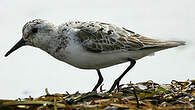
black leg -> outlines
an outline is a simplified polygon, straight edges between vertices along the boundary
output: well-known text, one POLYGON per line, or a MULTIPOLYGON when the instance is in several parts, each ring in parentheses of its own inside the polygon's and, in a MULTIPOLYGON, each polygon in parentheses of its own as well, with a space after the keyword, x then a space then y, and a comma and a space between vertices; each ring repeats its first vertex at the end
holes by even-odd
POLYGON ((115 89, 116 85, 119 91, 119 85, 120 81, 127 72, 136 64, 136 61, 134 59, 128 58, 128 62, 129 60, 131 62, 127 69, 122 73, 122 75, 117 78, 112 86, 108 92, 111 92, 115 89))
POLYGON ((133 92, 135 96, 137 104, 138 109, 139 108, 139 104, 140 105, 138 100, 138 96, 137 96, 135 87, 132 86, 131 88, 133 88, 133 92))
POLYGON ((93 89, 92 91, 96 91, 99 86, 100 86, 103 81, 103 78, 99 69, 97 69, 97 74, 98 72, 99 79, 97 83, 93 89))

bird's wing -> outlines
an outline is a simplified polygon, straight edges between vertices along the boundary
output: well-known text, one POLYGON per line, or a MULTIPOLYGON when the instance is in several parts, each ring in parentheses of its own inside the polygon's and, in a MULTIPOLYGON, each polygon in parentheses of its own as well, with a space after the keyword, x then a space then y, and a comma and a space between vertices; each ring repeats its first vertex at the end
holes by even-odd
POLYGON ((84 48, 90 51, 97 52, 103 52, 117 50, 136 50, 144 47, 143 43, 137 38, 141 35, 136 34, 133 32, 124 28, 121 28, 111 24, 96 22, 84 22, 79 28, 77 27, 79 29, 78 36, 84 48))
POLYGON ((70 22, 66 25, 72 28, 75 28, 79 30, 77 36, 80 40, 81 43, 84 48, 90 51, 95 52, 104 52, 116 50, 122 50, 126 51, 137 50, 150 47, 155 47, 160 41, 153 39, 148 38, 135 33, 136 32, 131 31, 127 29, 123 28, 110 24, 98 22, 70 22))

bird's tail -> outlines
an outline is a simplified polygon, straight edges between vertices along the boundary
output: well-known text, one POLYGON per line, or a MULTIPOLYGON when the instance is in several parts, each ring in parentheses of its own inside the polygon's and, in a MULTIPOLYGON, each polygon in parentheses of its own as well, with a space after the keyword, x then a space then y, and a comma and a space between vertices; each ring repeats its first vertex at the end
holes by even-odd
POLYGON ((163 44, 159 44, 160 47, 167 48, 177 47, 178 46, 185 45, 187 43, 184 41, 165 41, 163 42, 161 43, 163 44))
POLYGON ((140 36, 142 37, 138 37, 138 39, 141 43, 142 41, 143 46, 144 47, 140 48, 138 53, 141 53, 140 57, 139 55, 135 56, 134 60, 135 59, 139 59, 145 56, 151 56, 151 55, 153 56, 155 52, 166 49, 179 46, 187 44, 184 42, 186 41, 164 41, 156 39, 148 38, 149 37, 140 36))
POLYGON ((144 48, 141 49, 158 49, 160 50, 165 49, 175 47, 183 45, 187 44, 186 43, 185 41, 163 41, 155 39, 153 39, 146 37, 140 37, 139 41, 140 40, 144 45, 144 48))

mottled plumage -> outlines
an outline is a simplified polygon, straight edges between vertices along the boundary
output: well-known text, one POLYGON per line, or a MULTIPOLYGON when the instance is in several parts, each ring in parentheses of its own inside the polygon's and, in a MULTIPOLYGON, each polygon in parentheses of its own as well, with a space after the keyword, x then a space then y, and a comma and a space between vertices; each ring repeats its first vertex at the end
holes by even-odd
POLYGON ((173 42, 169 42, 161 41, 156 39, 152 39, 147 37, 142 36, 130 30, 123 28, 110 24, 98 22, 83 22, 77 21, 75 22, 68 22, 64 24, 61 26, 62 30, 71 28, 78 29, 77 37, 79 38, 83 47, 90 51, 97 52, 102 52, 118 50, 125 51, 133 51, 142 49, 153 48, 167 48, 179 45, 185 43, 180 41, 173 42))
POLYGON ((131 63, 130 65, 119 78, 116 79, 113 85, 109 91, 110 92, 117 86, 124 75, 135 65, 136 61, 141 58, 157 51, 173 47, 174 47, 186 44, 182 41, 163 41, 142 36, 128 29, 110 24, 98 22, 81 22, 79 21, 67 22, 59 26, 57 26, 45 20, 37 19, 29 22, 25 24, 22 31, 23 33, 22 39, 9 51, 4 55, 7 56, 14 51, 24 45, 28 45, 39 48, 45 51, 51 55, 59 60, 67 63, 73 66, 84 69, 96 69, 98 73, 99 78, 98 82, 92 91, 95 91, 103 81, 103 78, 100 72, 100 69, 125 62, 130 61, 131 63))

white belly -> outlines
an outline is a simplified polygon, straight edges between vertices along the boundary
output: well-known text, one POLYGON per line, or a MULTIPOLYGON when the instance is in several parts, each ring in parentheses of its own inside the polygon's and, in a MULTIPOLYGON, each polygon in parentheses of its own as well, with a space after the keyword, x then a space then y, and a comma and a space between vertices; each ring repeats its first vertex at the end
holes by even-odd
POLYGON ((84 53, 73 54, 72 53, 70 57, 69 55, 65 61, 66 62, 70 64, 79 68, 88 69, 98 69, 107 67, 121 63, 126 62, 128 57, 127 57, 128 55, 124 53, 113 53, 115 54, 109 53, 96 53, 82 52, 84 53))
POLYGON ((58 56, 55 55, 56 58, 73 66, 84 69, 98 69, 107 67, 122 63, 128 61, 128 58, 132 58, 136 60, 144 56, 146 56, 142 54, 142 53, 134 51, 123 51, 105 52, 95 53, 87 51, 80 46, 78 45, 70 45, 64 50, 59 51, 58 56), (62 57, 59 57, 60 56, 62 57))

